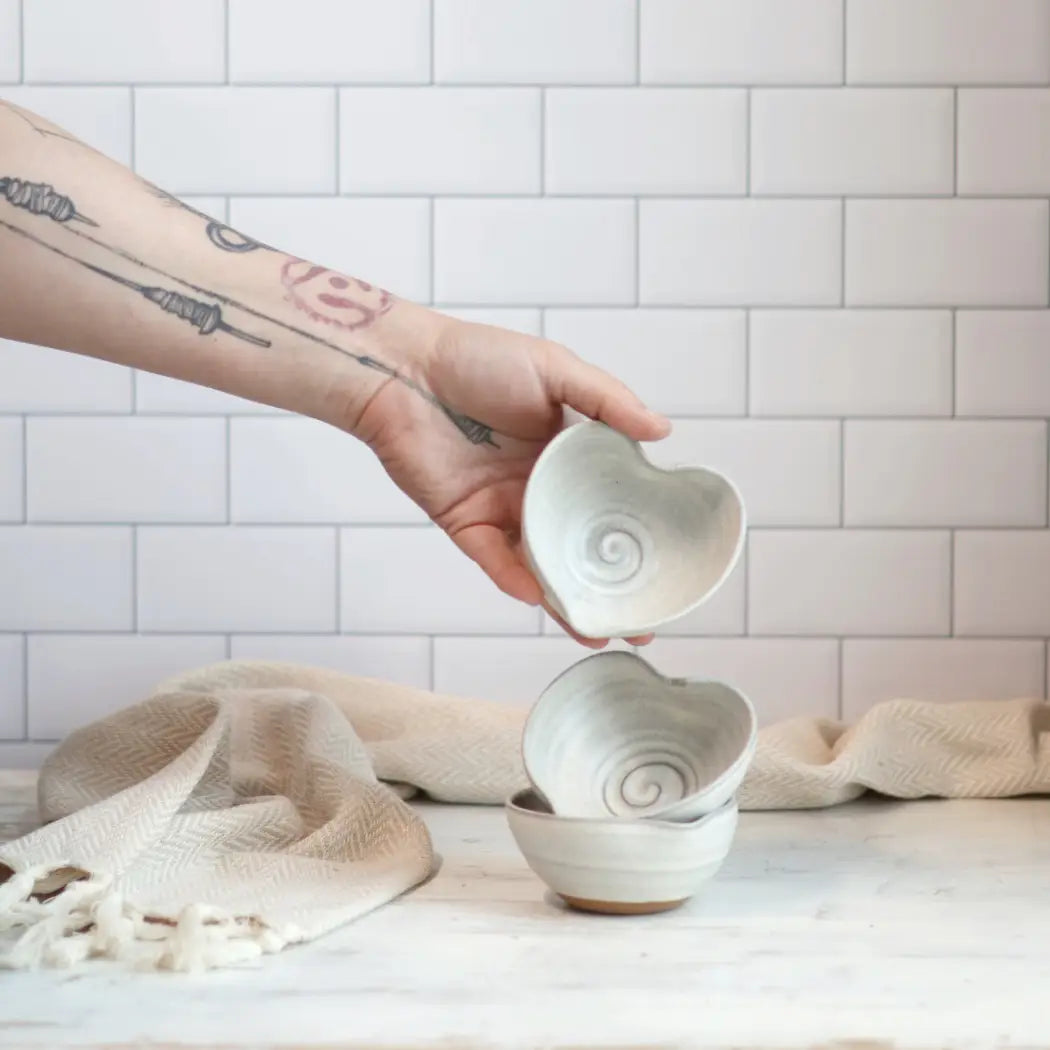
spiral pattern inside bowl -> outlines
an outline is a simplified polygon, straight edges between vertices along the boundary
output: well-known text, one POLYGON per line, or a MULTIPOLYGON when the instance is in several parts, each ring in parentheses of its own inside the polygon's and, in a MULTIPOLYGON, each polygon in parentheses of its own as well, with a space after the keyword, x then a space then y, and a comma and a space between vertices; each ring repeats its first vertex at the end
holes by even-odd
POLYGON ((695 760, 671 740, 650 737, 625 741, 623 745, 609 754, 596 771, 604 804, 610 813, 617 816, 636 816, 658 807, 664 807, 682 799, 696 790, 699 780, 695 760))
POLYGON ((654 546, 652 537, 644 523, 632 515, 620 512, 609 512, 590 520, 580 531, 580 537, 570 564, 580 578, 590 586, 601 588, 620 587, 626 584, 638 586, 644 577, 651 574, 654 546))
POLYGON ((715 681, 690 681, 665 678, 634 653, 612 651, 586 657, 555 679, 531 710, 523 738, 523 756, 529 779, 559 815, 569 817, 648 817, 668 813, 706 812, 737 790, 753 753, 756 725, 753 708, 745 696, 729 685, 715 681))

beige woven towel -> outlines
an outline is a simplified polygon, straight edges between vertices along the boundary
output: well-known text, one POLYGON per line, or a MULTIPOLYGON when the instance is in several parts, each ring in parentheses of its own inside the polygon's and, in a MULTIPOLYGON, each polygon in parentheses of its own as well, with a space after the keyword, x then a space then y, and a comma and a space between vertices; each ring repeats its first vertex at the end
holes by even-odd
MULTIPOLYGON (((47 760, 38 783, 42 828, 0 848, 0 937, 7 941, 7 966, 74 965, 93 957, 109 957, 146 967, 188 970, 228 965, 316 937, 391 900, 426 880, 438 865, 425 824, 405 799, 420 791, 439 801, 497 805, 525 782, 518 750, 524 710, 490 702, 457 698, 327 671, 282 664, 228 663, 195 671, 161 685, 151 698, 72 734, 47 760)), ((740 800, 744 809, 818 807, 847 802, 869 789, 893 796, 997 797, 1050 792, 1050 706, 1035 700, 942 705, 898 700, 876 707, 850 729, 829 721, 795 720, 765 730, 740 800)))

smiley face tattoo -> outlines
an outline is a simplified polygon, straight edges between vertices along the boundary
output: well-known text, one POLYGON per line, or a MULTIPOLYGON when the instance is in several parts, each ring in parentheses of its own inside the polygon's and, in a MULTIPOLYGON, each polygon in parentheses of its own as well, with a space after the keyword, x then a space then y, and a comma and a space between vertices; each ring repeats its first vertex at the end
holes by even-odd
POLYGON ((288 300, 314 320, 350 331, 366 327, 388 311, 393 306, 393 298, 389 292, 356 278, 346 276, 329 269, 295 258, 289 258, 282 267, 281 278, 288 300))

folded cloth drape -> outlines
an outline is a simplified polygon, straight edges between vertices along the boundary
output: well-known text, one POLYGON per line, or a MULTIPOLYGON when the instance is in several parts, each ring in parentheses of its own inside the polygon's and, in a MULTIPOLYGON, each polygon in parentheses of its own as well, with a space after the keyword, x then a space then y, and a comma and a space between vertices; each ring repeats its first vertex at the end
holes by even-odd
MULTIPOLYGON (((325 670, 288 664, 233 662, 198 669, 161 684, 149 698, 74 732, 47 758, 37 787, 42 827, 0 847, 0 964, 16 968, 77 965, 90 958, 112 958, 145 968, 191 970, 228 965, 311 940, 386 903, 424 882, 439 866, 425 823, 408 801, 415 792, 451 803, 497 804, 526 783, 518 749, 525 710, 492 702, 454 697, 325 670)), ((877 705, 850 727, 829 720, 797 719, 766 728, 739 798, 742 809, 830 807, 872 790, 892 797, 1001 797, 1050 792, 1050 705, 1036 699, 944 704, 897 700, 877 705)))

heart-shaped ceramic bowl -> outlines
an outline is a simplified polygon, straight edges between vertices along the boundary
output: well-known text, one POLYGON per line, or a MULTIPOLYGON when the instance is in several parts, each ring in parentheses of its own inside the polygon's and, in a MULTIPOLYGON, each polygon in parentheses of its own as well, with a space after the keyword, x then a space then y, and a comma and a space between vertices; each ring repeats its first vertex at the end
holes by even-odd
POLYGON ((746 528, 745 509, 739 492, 725 476, 704 467, 659 468, 644 455, 641 445, 602 423, 588 421, 568 427, 550 442, 535 464, 526 486, 522 517, 523 551, 551 606, 580 636, 591 638, 632 637, 650 632, 699 606, 716 592, 740 558, 746 528))
POLYGON ((757 720, 752 704, 741 692, 721 682, 668 678, 659 673, 646 661, 631 652, 611 651, 589 656, 570 667, 549 685, 530 710, 523 732, 522 755, 526 773, 534 788, 559 816, 581 818, 659 817, 668 820, 691 820, 717 810, 736 794, 752 761, 757 741, 757 720))
POLYGON ((729 852, 736 833, 738 812, 735 800, 729 800, 715 812, 691 822, 569 818, 556 815, 534 791, 523 790, 505 804, 510 830, 529 867, 545 884, 571 906, 582 910, 618 914, 640 914, 669 910, 694 896, 718 871, 729 852))

